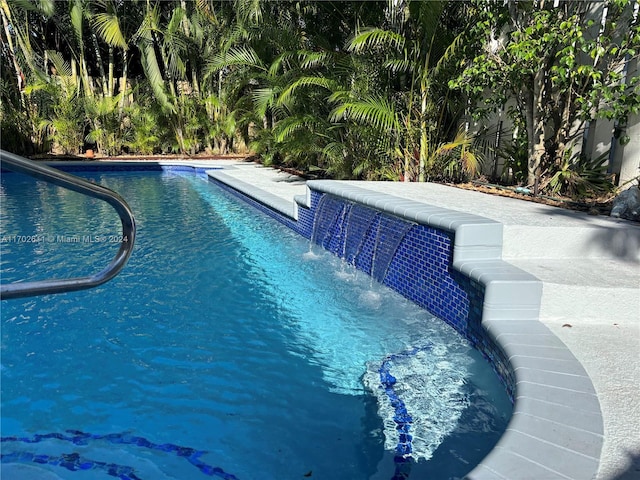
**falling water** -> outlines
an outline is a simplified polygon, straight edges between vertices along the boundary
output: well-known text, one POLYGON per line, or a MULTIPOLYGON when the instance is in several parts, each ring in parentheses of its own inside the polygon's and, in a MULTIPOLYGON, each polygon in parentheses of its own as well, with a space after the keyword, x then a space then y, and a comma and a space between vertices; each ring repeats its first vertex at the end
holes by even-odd
POLYGON ((374 251, 371 270, 371 276, 377 280, 382 282, 400 243, 412 226, 412 224, 398 218, 382 215, 381 214, 376 234, 376 241, 374 251))
POLYGON ((412 224, 396 217, 385 215, 378 211, 336 198, 330 195, 324 195, 319 201, 315 218, 312 235, 312 244, 317 244, 346 260, 346 262, 362 268, 367 262, 363 259, 359 262, 365 244, 368 240, 373 242, 373 251, 371 255, 371 266, 368 272, 375 279, 382 282, 398 247, 412 224))
POLYGON ((350 214, 347 220, 346 239, 343 258, 349 263, 355 265, 356 260, 361 251, 366 238, 371 229, 375 219, 380 213, 372 209, 364 207, 355 204, 350 210, 350 214))
POLYGON ((341 228, 340 219, 344 217, 344 203, 336 198, 329 195, 324 195, 320 200, 318 204, 314 222, 311 240, 313 244, 317 244, 322 246, 328 248, 332 238, 336 236, 336 229, 341 228))

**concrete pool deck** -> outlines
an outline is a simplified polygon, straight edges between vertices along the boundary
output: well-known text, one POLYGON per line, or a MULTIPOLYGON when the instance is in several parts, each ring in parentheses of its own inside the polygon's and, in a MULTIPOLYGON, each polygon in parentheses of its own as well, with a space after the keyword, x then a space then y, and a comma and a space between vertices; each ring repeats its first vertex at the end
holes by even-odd
MULTIPOLYGON (((640 225, 631 222, 577 212, 511 198, 501 197, 435 184, 415 184, 380 182, 342 182, 346 185, 485 217, 503 223, 503 259, 539 278, 543 284, 540 321, 559 337, 584 367, 594 385, 601 408, 604 425, 604 438, 596 480, 628 480, 640 478, 640 225)), ((212 167, 222 167, 227 181, 250 185, 255 189, 265 192, 265 202, 274 208, 292 208, 294 197, 306 194, 306 182, 299 177, 251 163, 225 161, 208 163, 212 167)))

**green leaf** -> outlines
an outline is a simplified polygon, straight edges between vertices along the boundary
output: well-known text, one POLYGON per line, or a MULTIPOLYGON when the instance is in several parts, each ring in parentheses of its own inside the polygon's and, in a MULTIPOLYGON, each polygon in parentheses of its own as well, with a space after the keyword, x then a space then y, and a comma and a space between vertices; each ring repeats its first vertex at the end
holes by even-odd
POLYGON ((210 69, 215 71, 220 70, 226 67, 235 66, 246 66, 255 68, 267 72, 268 70, 264 65, 255 50, 249 47, 233 47, 228 52, 218 54, 210 61, 209 66, 210 69))
POLYGON ((334 89, 337 85, 333 81, 324 77, 314 76, 306 76, 298 79, 292 83, 285 89, 277 100, 277 104, 282 105, 289 104, 298 89, 309 86, 316 86, 321 87, 330 91, 334 89))
POLYGON ((349 42, 346 49, 351 52, 361 52, 370 48, 392 48, 401 51, 405 44, 405 40, 403 36, 394 32, 378 28, 370 28, 358 32, 349 42))
POLYGON ((155 51, 151 38, 150 32, 147 32, 147 37, 140 43, 139 47, 141 51, 141 61, 143 69, 150 84, 155 97, 164 111, 175 113, 175 106, 170 102, 165 90, 164 79, 160 70, 155 51))
POLYGON ((72 75, 72 70, 69 62, 65 61, 61 54, 57 51, 49 50, 47 53, 50 60, 54 66, 56 70, 58 75, 67 77, 72 75))
POLYGON ((377 129, 387 131, 391 130, 399 131, 402 129, 397 113, 390 102, 386 99, 381 97, 372 97, 361 101, 351 102, 343 104, 332 111, 330 115, 330 121, 338 121, 342 119, 347 119, 362 124, 369 125, 377 129))
POLYGON ((118 17, 114 15, 106 13, 95 13, 92 18, 92 23, 94 27, 107 44, 127 50, 128 49, 128 45, 121 30, 118 17))
POLYGON ((278 94, 275 88, 258 88, 253 92, 252 97, 254 105, 256 112, 259 116, 264 116, 267 111, 269 107, 273 105, 278 94))
POLYGON ((84 14, 80 0, 76 0, 73 5, 71 9, 70 14, 72 25, 77 39, 82 45, 82 27, 84 14))

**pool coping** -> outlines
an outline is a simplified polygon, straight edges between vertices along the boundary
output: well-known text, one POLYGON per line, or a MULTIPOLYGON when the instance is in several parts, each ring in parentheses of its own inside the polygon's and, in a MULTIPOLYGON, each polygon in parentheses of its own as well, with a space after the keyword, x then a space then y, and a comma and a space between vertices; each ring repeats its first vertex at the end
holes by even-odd
POLYGON ((598 469, 603 440, 603 424, 600 406, 593 384, 583 367, 561 340, 539 321, 542 282, 534 276, 502 260, 502 224, 494 220, 405 199, 332 180, 312 180, 307 182, 307 194, 298 196, 291 202, 225 174, 224 169, 234 167, 186 161, 174 162, 170 161, 154 162, 111 161, 107 162, 55 162, 52 166, 94 166, 100 169, 145 164, 150 166, 191 168, 259 203, 294 221, 298 218, 298 208, 310 208, 310 190, 326 193, 418 223, 454 233, 453 268, 484 286, 485 290, 481 324, 490 340, 504 351, 515 377, 514 410, 506 430, 494 448, 465 478, 474 480, 495 479, 586 479, 594 477, 598 469))

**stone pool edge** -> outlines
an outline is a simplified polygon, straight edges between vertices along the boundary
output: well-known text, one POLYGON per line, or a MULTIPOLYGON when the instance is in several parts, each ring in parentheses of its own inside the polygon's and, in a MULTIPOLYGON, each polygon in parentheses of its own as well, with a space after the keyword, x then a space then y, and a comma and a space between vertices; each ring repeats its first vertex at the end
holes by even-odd
POLYGON ((217 170, 206 173, 211 179, 296 222, 298 218, 298 208, 310 208, 312 190, 333 195, 413 222, 452 232, 455 240, 453 248, 453 269, 485 286, 481 325, 489 340, 504 352, 515 379, 514 410, 506 430, 492 451, 465 478, 472 480, 514 480, 565 478, 572 479, 590 479, 596 475, 603 441, 603 425, 600 407, 594 387, 584 368, 559 338, 538 320, 543 283, 532 275, 502 260, 502 224, 479 216, 446 209, 377 192, 331 180, 312 180, 307 182, 307 194, 296 196, 293 207, 286 201, 217 170))
POLYGON ((309 208, 311 188, 415 222, 454 233, 453 269, 485 286, 481 325, 487 339, 503 352, 514 377, 514 410, 506 430, 492 451, 465 478, 472 480, 499 479, 507 480, 572 479, 590 479, 596 475, 603 441, 603 424, 599 403, 592 383, 583 367, 559 338, 538 320, 542 282, 532 275, 502 260, 502 224, 485 218, 388 195, 330 180, 308 181, 306 195, 297 196, 292 202, 225 174, 223 170, 234 166, 215 166, 201 162, 136 162, 132 161, 104 162, 56 162, 53 166, 66 170, 185 170, 208 175, 209 179, 253 204, 291 228, 298 222, 298 208, 309 208))

